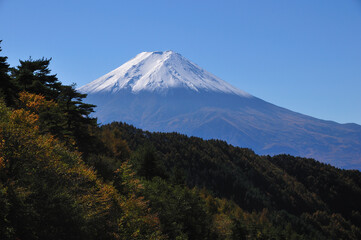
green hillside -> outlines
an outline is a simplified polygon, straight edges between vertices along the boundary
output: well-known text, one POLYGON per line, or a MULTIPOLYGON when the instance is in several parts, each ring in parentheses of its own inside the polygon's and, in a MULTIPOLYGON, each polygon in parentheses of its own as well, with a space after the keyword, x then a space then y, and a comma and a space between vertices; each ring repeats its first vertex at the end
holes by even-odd
POLYGON ((294 157, 287 155, 271 156, 259 156, 251 150, 232 146, 217 140, 204 140, 175 133, 150 133, 126 124, 116 122, 101 127, 91 115, 95 106, 85 103, 85 95, 77 92, 73 86, 63 85, 49 69, 50 59, 20 61, 20 65, 11 69, 5 56, 0 59, 0 239, 163 239, 329 239, 361 239, 361 175, 359 171, 343 170, 308 159, 294 157))
MULTIPOLYGON (((300 235, 306 234, 309 238, 313 236, 338 239, 358 238, 360 225, 361 175, 359 171, 343 170, 318 162, 312 159, 298 158, 289 155, 267 156, 258 156, 252 150, 234 147, 222 141, 214 140, 204 140, 175 133, 151 133, 137 129, 124 123, 114 123, 100 127, 101 131, 118 133, 119 137, 127 142, 133 154, 131 158, 131 162, 138 174, 148 155, 153 157, 158 170, 153 173, 152 177, 159 176, 169 182, 176 183, 183 183, 190 188, 204 189, 215 197, 229 199, 243 210, 249 213, 260 213, 267 209, 267 219, 274 225, 283 229, 290 228, 300 235)), ((143 172, 139 177, 146 177, 143 172)))

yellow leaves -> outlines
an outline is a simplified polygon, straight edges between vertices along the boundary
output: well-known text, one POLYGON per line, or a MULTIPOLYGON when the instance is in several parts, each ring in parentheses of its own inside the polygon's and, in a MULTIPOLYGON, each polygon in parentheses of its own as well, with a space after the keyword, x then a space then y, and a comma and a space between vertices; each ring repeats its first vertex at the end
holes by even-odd
POLYGON ((49 149, 53 149, 53 148, 56 143, 56 142, 53 136, 50 135, 46 137, 41 139, 39 138, 38 137, 39 141, 39 145, 40 144, 44 147, 48 148, 49 149))
POLYGON ((161 235, 159 231, 159 220, 157 216, 150 213, 150 209, 148 207, 148 202, 142 197, 138 197, 134 194, 125 199, 121 203, 121 208, 123 212, 122 216, 118 221, 118 227, 120 231, 121 235, 129 236, 125 239, 129 239, 130 235, 132 239, 145 239, 141 236, 148 235, 149 239, 165 239, 161 235))
MULTIPOLYGON (((39 127, 38 125, 39 121, 39 114, 38 116, 39 111, 44 110, 47 108, 55 107, 58 105, 54 101, 50 101, 46 100, 44 96, 34 94, 26 92, 20 92, 19 95, 19 99, 23 108, 18 109, 14 110, 8 110, 9 114, 6 124, 12 134, 16 135, 24 140, 26 136, 29 136, 38 133, 39 127)), ((49 139, 50 143, 52 143, 52 139, 49 139)))
POLYGON ((19 109, 12 111, 10 115, 10 121, 18 126, 22 128, 26 128, 30 130, 34 129, 38 130, 38 126, 36 126, 37 120, 38 122, 39 117, 38 115, 24 109, 19 109))
POLYGON ((87 213, 86 216, 89 220, 97 218, 105 217, 112 214, 112 210, 116 207, 115 202, 116 196, 116 192, 113 186, 97 181, 95 185, 87 190, 85 194, 79 195, 78 202, 85 208, 87 213))
POLYGON ((101 138, 102 140, 110 151, 112 153, 113 157, 122 160, 128 159, 130 155, 130 150, 126 142, 126 141, 121 138, 121 134, 119 130, 114 130, 104 129, 101 133, 101 138))
MULTIPOLYGON (((148 202, 138 195, 142 186, 127 162, 124 162, 116 174, 123 192, 119 191, 110 183, 106 183, 97 177, 96 172, 90 167, 85 164, 81 158, 81 153, 73 152, 66 148, 64 143, 48 134, 42 134, 39 130, 39 113, 45 108, 58 106, 53 102, 48 101, 42 96, 24 92, 19 95, 23 108, 15 110, 0 107, 0 174, 4 173, 13 178, 26 179, 22 181, 15 181, 13 186, 19 199, 25 201, 29 199, 36 202, 32 193, 45 189, 51 189, 55 191, 49 191, 49 201, 56 199, 68 199, 70 202, 60 202, 59 204, 69 205, 69 209, 74 208, 85 225, 90 228, 95 228, 94 232, 99 231, 105 231, 109 234, 121 239, 162 239, 159 227, 159 219, 150 213, 148 202), (10 165, 14 166, 10 170, 6 169, 10 165)), ((127 151, 127 145, 122 142, 117 142, 112 146, 111 150, 115 156, 122 157, 127 151)))
POLYGON ((26 92, 22 92, 20 93, 19 94, 19 99, 23 105, 24 108, 37 112, 41 111, 42 109, 46 109, 51 108, 57 106, 57 105, 53 100, 47 101, 44 96, 26 92))
POLYGON ((223 213, 219 214, 216 214, 213 218, 213 226, 219 236, 222 236, 222 239, 230 239, 232 234, 233 221, 230 218, 230 217, 223 213))
POLYGON ((143 186, 141 185, 139 180, 135 178, 134 173, 131 169, 128 161, 125 161, 115 173, 115 184, 121 196, 121 201, 118 203, 123 213, 120 219, 118 219, 118 227, 121 239, 144 239, 142 236, 148 235, 148 239, 164 239, 159 230, 159 220, 157 216, 151 213, 148 202, 140 194, 140 190, 143 186))
POLYGON ((131 166, 128 161, 124 161, 126 162, 123 162, 119 169, 115 171, 115 177, 116 185, 118 185, 118 189, 120 192, 122 194, 130 196, 131 194, 139 192, 143 187, 140 182, 139 179, 135 178, 135 173, 131 170, 131 166))

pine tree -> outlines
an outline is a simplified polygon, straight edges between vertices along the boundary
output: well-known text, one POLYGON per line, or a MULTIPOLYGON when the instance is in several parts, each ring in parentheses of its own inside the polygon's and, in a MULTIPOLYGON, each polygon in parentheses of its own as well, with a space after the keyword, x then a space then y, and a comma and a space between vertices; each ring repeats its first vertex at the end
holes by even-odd
POLYGON ((19 87, 20 91, 24 91, 35 94, 39 94, 43 96, 48 100, 53 100, 57 103, 56 106, 37 113, 40 118, 40 128, 43 133, 50 133, 58 138, 66 141, 69 146, 74 146, 84 153, 91 149, 91 143, 93 139, 89 129, 97 126, 96 119, 89 116, 94 110, 95 105, 84 103, 83 100, 87 95, 77 92, 74 85, 68 86, 64 85, 60 82, 55 74, 51 74, 49 67, 51 59, 44 58, 36 60, 30 58, 24 61, 20 60, 20 65, 12 70, 12 77, 19 87))
POLYGON ((135 165, 135 168, 138 175, 148 180, 151 180, 152 178, 157 176, 162 178, 166 178, 169 176, 167 176, 165 168, 161 163, 156 157, 155 151, 154 147, 150 146, 146 146, 141 148, 133 155, 132 160, 135 165))
MULTIPOLYGON (((14 105, 15 97, 17 92, 16 87, 12 81, 9 74, 10 70, 9 64, 7 62, 7 57, 4 56, 0 56, 0 97, 4 98, 6 104, 11 106, 14 105)), ((0 46, 0 48, 0 53, 2 50, 0 46)), ((0 39, 0 43, 2 42, 0 39)))
POLYGON ((68 86, 63 85, 60 89, 60 94, 58 99, 58 103, 63 112, 64 120, 64 130, 71 133, 77 143, 77 146, 81 152, 92 152, 91 146, 91 142, 94 137, 91 133, 91 128, 97 127, 97 122, 96 118, 89 117, 94 110, 95 105, 89 104, 83 102, 87 95, 77 92, 74 85, 68 86))
POLYGON ((34 60, 31 57, 27 60, 23 61, 19 59, 20 65, 13 69, 12 70, 12 76, 15 81, 22 91, 26 91, 32 93, 44 95, 48 100, 55 99, 59 96, 60 92, 61 84, 55 74, 51 75, 50 72, 49 66, 51 59, 47 59, 43 58, 42 59, 34 60))

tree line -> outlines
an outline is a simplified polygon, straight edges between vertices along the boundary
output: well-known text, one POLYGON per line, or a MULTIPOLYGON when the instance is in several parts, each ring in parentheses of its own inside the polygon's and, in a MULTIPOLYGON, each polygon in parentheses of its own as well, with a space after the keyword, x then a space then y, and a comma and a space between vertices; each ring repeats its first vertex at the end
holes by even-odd
POLYGON ((361 239, 361 205, 361 175, 359 171, 342 170, 313 160, 284 155, 272 156, 259 156, 249 149, 235 147, 218 140, 205 140, 176 133, 151 133, 120 122, 99 126, 92 116, 95 106, 85 103, 86 95, 77 92, 74 85, 63 85, 49 67, 52 59, 21 60, 17 67, 9 67, 6 56, 1 56, 0 64, 0 239, 210 239, 361 239))

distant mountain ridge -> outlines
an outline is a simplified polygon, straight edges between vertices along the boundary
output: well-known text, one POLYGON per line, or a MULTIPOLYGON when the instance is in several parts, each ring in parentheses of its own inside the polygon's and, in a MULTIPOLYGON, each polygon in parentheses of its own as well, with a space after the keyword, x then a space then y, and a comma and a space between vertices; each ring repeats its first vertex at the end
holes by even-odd
POLYGON ((238 89, 189 61, 179 54, 172 51, 164 52, 144 52, 139 54, 134 58, 116 69, 79 89, 79 91, 88 94, 87 101, 97 105, 95 116, 103 123, 108 123, 114 121, 124 121, 137 127, 151 131, 170 132, 174 131, 207 139, 213 138, 225 140, 229 143, 238 146, 251 148, 259 154, 277 154, 286 153, 298 156, 309 157, 343 168, 354 168, 361 169, 361 126, 356 124, 339 124, 335 122, 317 119, 282 108, 269 103, 238 89))

